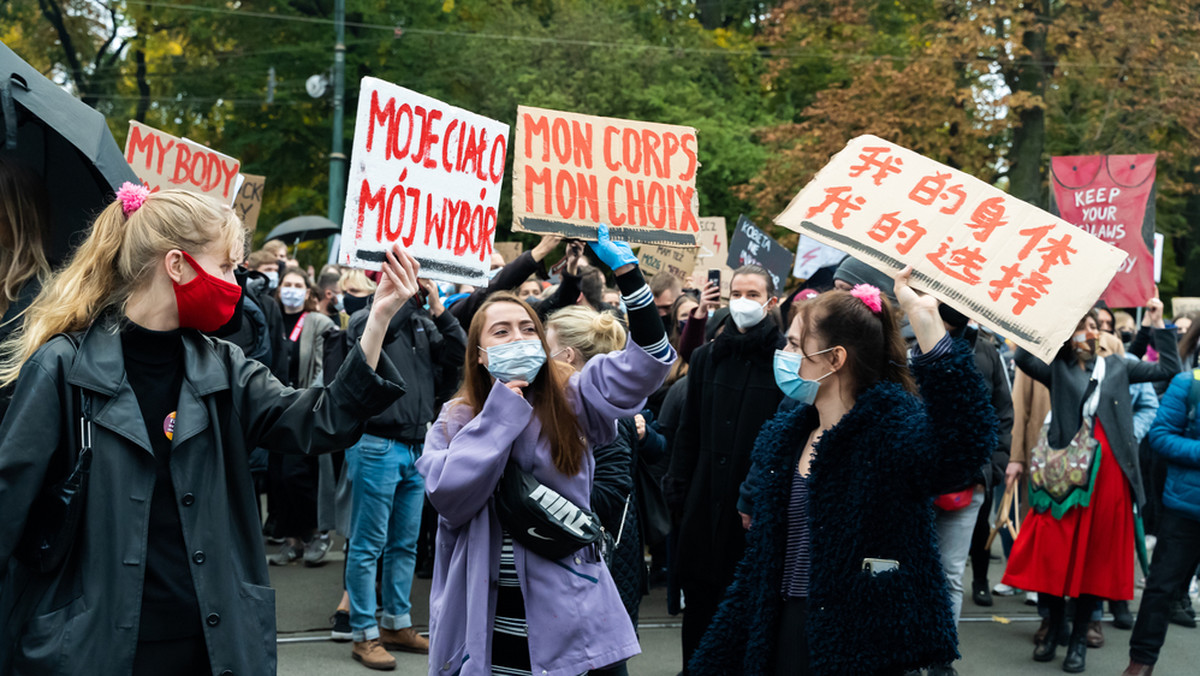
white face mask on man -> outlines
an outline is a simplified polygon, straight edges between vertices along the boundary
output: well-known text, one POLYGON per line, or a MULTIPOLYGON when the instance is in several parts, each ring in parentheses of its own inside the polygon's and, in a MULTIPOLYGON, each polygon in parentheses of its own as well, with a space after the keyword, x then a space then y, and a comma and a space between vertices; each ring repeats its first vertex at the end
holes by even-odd
POLYGON ((738 328, 743 330, 748 329, 760 323, 766 315, 766 306, 744 296, 730 301, 729 307, 731 316, 738 328))

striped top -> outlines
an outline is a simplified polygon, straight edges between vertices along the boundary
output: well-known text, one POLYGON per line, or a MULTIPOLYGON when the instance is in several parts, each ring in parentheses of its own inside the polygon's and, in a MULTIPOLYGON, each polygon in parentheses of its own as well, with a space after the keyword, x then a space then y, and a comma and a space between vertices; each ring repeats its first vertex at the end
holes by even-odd
POLYGON ((798 466, 793 474, 792 487, 788 510, 788 535, 782 586, 782 593, 785 598, 807 598, 809 582, 811 548, 809 518, 809 492, 808 479, 800 474, 798 466))
MULTIPOLYGON (((637 317, 636 313, 640 310, 647 316, 647 321, 660 323, 657 309, 654 305, 654 296, 649 286, 643 283, 641 287, 629 294, 623 294, 622 299, 627 309, 631 326, 637 317)), ((662 363, 672 363, 676 355, 664 332, 659 340, 650 345, 642 345, 643 350, 662 363)))

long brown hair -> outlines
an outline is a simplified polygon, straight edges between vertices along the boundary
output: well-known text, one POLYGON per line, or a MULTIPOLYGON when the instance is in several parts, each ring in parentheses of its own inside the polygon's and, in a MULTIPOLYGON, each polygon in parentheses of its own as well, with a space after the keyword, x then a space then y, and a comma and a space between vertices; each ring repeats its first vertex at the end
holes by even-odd
POLYGON ((887 297, 880 293, 881 312, 873 312, 864 302, 847 291, 832 290, 796 305, 796 313, 801 325, 801 341, 808 330, 814 331, 821 341, 820 349, 841 346, 847 351, 846 363, 852 380, 855 399, 879 381, 895 382, 912 394, 917 392, 914 380, 907 366, 907 351, 899 329, 900 322, 887 297))
POLYGON ((33 278, 45 280, 51 271, 43 250, 43 237, 48 227, 49 201, 43 184, 30 171, 6 158, 0 156, 0 315, 4 314, 11 302, 16 301, 23 286, 33 278))
POLYGON ((492 387, 492 380, 486 367, 479 363, 480 338, 485 328, 488 310, 493 306, 502 303, 512 303, 521 307, 533 322, 548 360, 525 391, 525 395, 541 424, 543 435, 550 444, 553 463, 560 472, 567 476, 573 476, 581 472, 586 443, 578 419, 567 398, 566 385, 573 370, 569 365, 550 358, 544 326, 532 308, 512 293, 500 292, 492 295, 481 305, 471 322, 468 333, 463 384, 456 396, 477 415, 481 412, 492 387))

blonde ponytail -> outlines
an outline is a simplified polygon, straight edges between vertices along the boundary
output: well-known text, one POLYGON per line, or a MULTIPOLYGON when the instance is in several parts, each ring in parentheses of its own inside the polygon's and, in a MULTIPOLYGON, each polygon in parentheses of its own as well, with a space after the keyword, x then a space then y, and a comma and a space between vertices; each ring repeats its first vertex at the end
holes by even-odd
POLYGON ((0 346, 0 388, 15 382, 24 363, 55 334, 85 330, 108 309, 113 308, 122 313, 130 295, 152 279, 155 268, 172 249, 199 253, 210 248, 240 259, 244 236, 243 226, 230 207, 203 196, 179 190, 167 190, 151 194, 141 207, 126 219, 120 200, 113 202, 96 218, 89 235, 64 268, 52 276, 27 311, 25 323, 0 346))
POLYGON ((564 308, 552 314, 547 323, 547 329, 554 329, 558 344, 563 347, 570 347, 580 352, 581 358, 586 362, 596 355, 616 351, 624 348, 626 343, 626 331, 618 319, 613 314, 606 312, 600 313, 588 307, 578 305, 564 308))

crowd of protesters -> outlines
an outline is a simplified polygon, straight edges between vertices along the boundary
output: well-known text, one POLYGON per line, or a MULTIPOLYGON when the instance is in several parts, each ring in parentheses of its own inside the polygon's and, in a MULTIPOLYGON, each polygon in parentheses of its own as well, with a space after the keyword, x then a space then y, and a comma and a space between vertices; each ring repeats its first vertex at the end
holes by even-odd
POLYGON ((829 273, 785 292, 766 269, 748 264, 723 280, 644 277, 630 248, 601 229, 592 243, 547 236, 509 262, 495 254, 486 286, 436 283, 397 245, 379 271, 302 268, 278 240, 246 253, 244 228, 229 208, 188 193, 124 187, 64 267, 52 272, 38 240, 46 200, 22 171, 0 161, 4 206, 0 213, 0 514, 0 674, 153 674, 269 674, 275 671, 274 597, 266 566, 324 566, 333 547, 345 542, 343 586, 329 591, 333 640, 351 642, 350 656, 370 669, 395 669, 394 650, 428 654, 430 674, 626 674, 625 662, 638 652, 639 605, 652 586, 665 585, 669 610, 682 613, 681 666, 685 674, 954 674, 963 599, 986 608, 995 594, 1027 594, 1042 615, 1031 659, 1048 663, 1064 645, 1063 671, 1084 672, 1088 649, 1104 646, 1102 611, 1107 601, 1116 626, 1131 630, 1129 676, 1151 674, 1170 623, 1196 627, 1188 593, 1200 562, 1200 322, 1181 316, 1168 323, 1157 298, 1133 315, 1099 306, 1087 314, 1048 365, 980 326, 970 316, 908 287, 909 270, 884 273, 850 257, 829 273), (501 496, 512 481, 528 481, 550 512, 603 535, 552 556, 501 496), (1001 535, 1006 570, 996 586, 988 578, 993 530, 1006 492, 1030 496, 1020 536, 1001 535), (429 634, 420 633, 412 615, 413 580, 431 576, 429 634), (1137 583, 1146 587, 1136 620, 1128 607, 1137 583), (1152 550, 1147 573, 1134 567, 1143 542, 1152 550))

